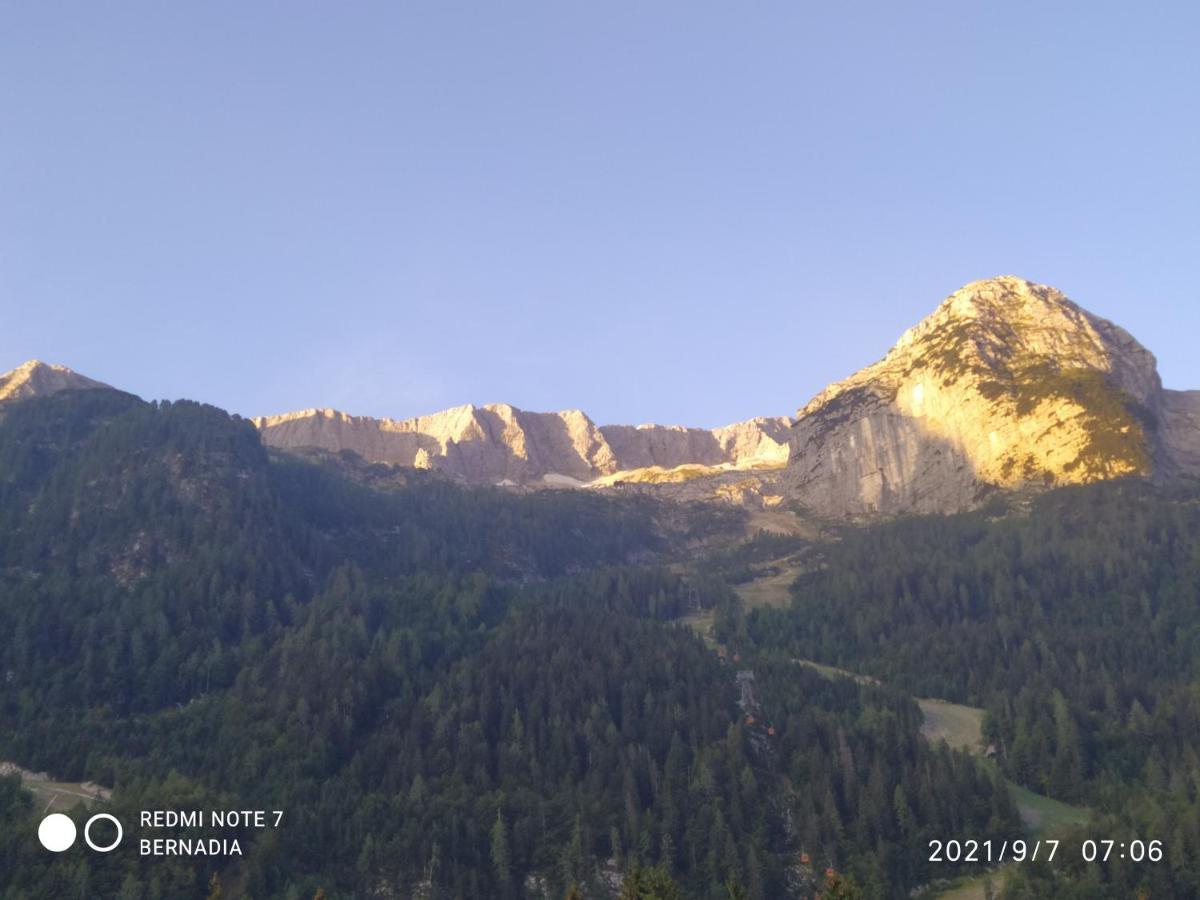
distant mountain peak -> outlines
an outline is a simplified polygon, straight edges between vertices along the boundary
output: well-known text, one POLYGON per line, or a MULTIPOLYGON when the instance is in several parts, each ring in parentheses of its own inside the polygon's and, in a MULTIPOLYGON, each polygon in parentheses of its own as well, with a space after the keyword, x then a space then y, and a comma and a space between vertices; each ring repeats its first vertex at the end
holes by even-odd
POLYGON ((23 399, 51 394, 63 390, 108 388, 105 384, 83 376, 64 366, 51 364, 34 359, 26 362, 14 369, 0 376, 0 402, 23 399))
MULTIPOLYGON (((506 403, 468 404, 405 420, 357 416, 332 409, 310 409, 252 420, 265 444, 284 450, 352 451, 369 461, 434 470, 469 483, 532 486, 628 487, 635 484, 668 485, 686 500, 728 496, 744 503, 778 504, 790 499, 820 515, 841 518, 912 512, 948 512, 972 507, 992 490, 1072 484, 1119 477, 1200 474, 1200 393, 1163 390, 1153 355, 1121 327, 1084 309, 1055 288, 1007 274, 968 283, 944 298, 926 318, 904 332, 883 358, 821 391, 799 410, 798 417, 758 417, 713 430, 659 425, 598 425, 578 408, 539 414, 506 403)), ((0 402, 103 385, 63 367, 32 360, 0 377, 0 402)))
POLYGON ((1081 308, 1058 290, 1010 275, 970 283, 951 294, 926 318, 905 333, 882 360, 825 389, 801 409, 795 430, 788 472, 794 491, 808 504, 831 515, 966 508, 989 488, 1064 484, 1151 473, 1171 449, 1161 446, 1154 424, 1164 396, 1153 355, 1121 328, 1081 308))

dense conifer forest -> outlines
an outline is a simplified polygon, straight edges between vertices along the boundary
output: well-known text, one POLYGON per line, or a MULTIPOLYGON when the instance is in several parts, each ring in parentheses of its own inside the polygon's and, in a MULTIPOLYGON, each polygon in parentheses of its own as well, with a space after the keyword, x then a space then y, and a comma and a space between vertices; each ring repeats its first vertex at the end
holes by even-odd
POLYGON ((1129 897, 1141 890, 1154 897, 1200 896, 1200 702, 1200 492, 1188 487, 1158 488, 1141 480, 1058 490, 1009 509, 1004 502, 970 515, 905 519, 861 529, 849 529, 823 549, 821 562, 795 584, 793 605, 785 610, 754 610, 741 625, 747 644, 841 666, 909 691, 985 708, 984 734, 1003 773, 1018 783, 1058 799, 1087 805, 1101 816, 1078 836, 1129 841, 1159 839, 1169 848, 1158 866, 1112 860, 1104 864, 1023 867, 1008 896, 1129 897))
POLYGON ((1009 896, 1193 896, 1200 835, 1196 593, 1200 568, 1200 509, 1192 496, 1133 484, 1054 492, 1030 506, 848 529, 813 552, 790 609, 744 611, 729 583, 795 540, 765 537, 731 547, 712 538, 739 525, 735 512, 665 510, 648 497, 481 489, 348 459, 269 456, 250 424, 198 403, 147 403, 114 391, 85 391, 14 403, 0 421, 0 758, 65 779, 112 785, 114 798, 100 807, 131 823, 142 809, 261 808, 285 811, 280 829, 242 831, 243 857, 145 859, 129 848, 103 856, 78 848, 54 858, 36 844, 37 807, 16 776, 0 780, 0 897, 588 897, 899 897, 964 868, 928 862, 928 840, 958 836, 1011 840, 1023 830, 1003 777, 1099 811, 1105 838, 1126 834, 1166 840, 1168 861, 1153 870, 1124 864, 1028 866, 1008 882, 1009 896), (985 706, 996 765, 924 740, 915 694, 985 706), (803 656, 876 677, 879 684, 826 678, 794 662, 803 656), (713 609, 725 653, 677 620, 713 609))

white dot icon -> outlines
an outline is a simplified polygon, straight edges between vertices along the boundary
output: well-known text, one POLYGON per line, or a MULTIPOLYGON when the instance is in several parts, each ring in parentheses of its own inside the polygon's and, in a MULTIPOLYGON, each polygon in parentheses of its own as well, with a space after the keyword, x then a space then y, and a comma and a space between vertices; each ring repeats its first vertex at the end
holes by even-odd
POLYGON ((76 825, 66 814, 55 813, 45 817, 38 828, 38 836, 41 843, 47 850, 54 852, 62 852, 68 849, 74 844, 76 837, 76 825))

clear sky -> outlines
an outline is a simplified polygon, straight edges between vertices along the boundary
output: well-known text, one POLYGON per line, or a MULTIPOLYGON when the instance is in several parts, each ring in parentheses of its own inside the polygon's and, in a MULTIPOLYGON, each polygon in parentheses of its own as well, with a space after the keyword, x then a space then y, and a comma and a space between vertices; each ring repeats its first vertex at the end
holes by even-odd
POLYGON ((583 408, 599 421, 717 425, 757 414, 791 414, 820 388, 881 356, 900 333, 965 281, 1008 272, 1058 286, 1087 308, 1121 323, 1157 354, 1167 386, 1200 388, 1200 4, 946 3, 473 2, 0 2, 0 370, 36 356, 149 397, 195 397, 250 416, 318 405, 399 418, 468 402, 506 401, 530 409, 583 408))

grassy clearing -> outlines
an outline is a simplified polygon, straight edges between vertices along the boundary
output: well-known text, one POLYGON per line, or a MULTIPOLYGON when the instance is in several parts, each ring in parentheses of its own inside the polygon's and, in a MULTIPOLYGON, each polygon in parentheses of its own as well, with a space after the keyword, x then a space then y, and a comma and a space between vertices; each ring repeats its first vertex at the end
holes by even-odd
MULTIPOLYGON (((921 732, 931 743, 944 739, 950 746, 982 756, 983 748, 981 731, 984 713, 982 709, 926 698, 916 700, 925 716, 921 732)), ((1041 837, 1052 833, 1065 826, 1084 824, 1091 818, 1089 809, 1071 805, 1049 798, 1009 781, 1008 788, 1026 830, 1034 837, 1041 837)), ((796 660, 799 664, 807 666, 828 677, 849 677, 866 684, 874 680, 842 669, 805 660, 796 660)), ((986 761, 987 766, 995 766, 994 762, 986 761)))
MULTIPOLYGON (((799 568, 785 560, 774 560, 770 565, 775 569, 783 565, 783 569, 734 587, 737 593, 747 609, 762 606, 782 606, 790 602, 790 589, 791 585, 800 572, 799 568)), ((715 611, 710 609, 691 613, 678 619, 678 623, 692 629, 711 647, 715 648, 719 645, 712 633, 715 611)))
MULTIPOLYGON (((1022 822, 1030 837, 1036 839, 1052 836, 1062 828, 1086 823, 1091 817, 1090 811, 1085 808, 1069 805, 1038 794, 1009 781, 1007 787, 1021 817, 1022 822)), ((926 896, 931 900, 986 900, 986 881, 990 876, 995 894, 1000 893, 1014 864, 1010 863, 986 873, 959 878, 945 886, 932 889, 926 896)))
POLYGON ((952 747, 978 754, 983 751, 982 736, 982 724, 984 713, 982 709, 950 703, 937 699, 926 698, 916 700, 924 715, 921 732, 932 744, 943 739, 952 747))
POLYGON ((1009 864, 982 874, 964 876, 954 880, 944 887, 935 889, 933 893, 926 895, 932 900, 986 900, 987 894, 986 885, 990 878, 994 895, 998 895, 1006 883, 1013 865, 1009 864))
POLYGON ((81 803, 87 808, 104 798, 95 785, 86 784, 42 781, 24 779, 21 785, 31 793, 40 812, 44 814, 54 811, 64 812, 81 803))
POLYGON ((1090 820, 1091 814, 1088 809, 1063 803, 1036 793, 1009 781, 1009 793, 1018 809, 1024 826, 1034 836, 1039 837, 1051 834, 1065 827, 1083 824, 1090 820))
POLYGON ((797 536, 816 540, 820 535, 820 530, 811 523, 788 511, 779 509, 771 510, 763 509, 751 511, 747 520, 746 527, 747 536, 752 537, 759 531, 765 531, 771 533, 797 536))
POLYGON ((713 610, 705 610, 703 611, 689 614, 677 620, 681 624, 695 631, 709 646, 714 647, 719 646, 712 634, 712 630, 715 614, 713 610))
POLYGON ((0 775, 18 775, 24 788, 32 794, 35 802, 43 812, 68 810, 81 802, 88 807, 98 800, 108 800, 111 796, 111 789, 92 783, 79 783, 51 781, 45 773, 35 773, 8 761, 0 761, 0 775))
MULTIPOLYGON (((954 704, 932 699, 918 699, 918 703, 926 717, 921 731, 929 741, 945 740, 951 746, 980 755, 983 750, 981 728, 984 713, 982 709, 954 704)), ((1034 837, 1041 837, 1052 833, 1063 827, 1086 823, 1092 814, 1086 808, 1069 805, 1034 792, 1008 780, 1008 789, 1026 830, 1034 837)))
POLYGON ((735 587, 736 591, 747 609, 761 606, 782 607, 787 606, 791 599, 790 588, 802 570, 798 566, 787 565, 781 571, 758 578, 735 587))

